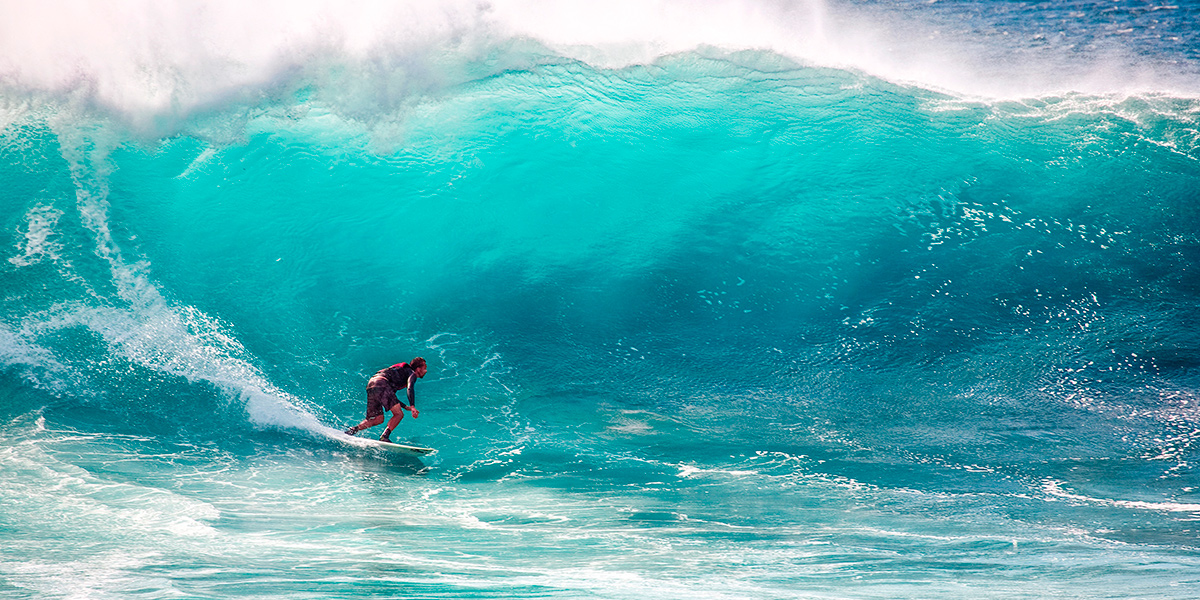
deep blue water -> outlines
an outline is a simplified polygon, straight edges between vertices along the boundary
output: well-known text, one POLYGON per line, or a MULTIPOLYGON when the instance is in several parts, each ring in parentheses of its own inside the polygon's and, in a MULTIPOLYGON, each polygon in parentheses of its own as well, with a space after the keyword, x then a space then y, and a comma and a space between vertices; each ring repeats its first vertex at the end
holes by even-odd
POLYGON ((615 4, 602 9, 554 4, 298 6, 293 18, 215 3, 175 12, 150 4, 90 15, 2 11, 0 87, 0 598, 511 598, 1197 598, 1200 590, 1200 53, 1200 4, 1117 2, 934 2, 615 4), (439 449, 419 461, 346 446, 319 434, 362 419, 365 381, 375 370, 421 354, 431 369, 417 387, 420 419, 406 418, 392 437, 439 449))

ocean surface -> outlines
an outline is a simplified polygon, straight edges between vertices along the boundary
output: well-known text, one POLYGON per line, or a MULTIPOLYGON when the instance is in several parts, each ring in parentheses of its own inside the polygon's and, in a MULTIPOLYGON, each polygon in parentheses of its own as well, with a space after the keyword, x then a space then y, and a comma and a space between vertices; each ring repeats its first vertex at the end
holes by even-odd
POLYGON ((0 3, 0 597, 93 599, 236 598, 906 599, 1027 598, 1196 599, 1200 594, 1200 8, 1197 0, 680 2, 454 2, 72 3, 0 3), (430 365, 416 389, 419 419, 405 418, 392 438, 438 449, 420 460, 346 444, 325 435, 364 417, 366 380, 378 369, 421 355, 430 365))

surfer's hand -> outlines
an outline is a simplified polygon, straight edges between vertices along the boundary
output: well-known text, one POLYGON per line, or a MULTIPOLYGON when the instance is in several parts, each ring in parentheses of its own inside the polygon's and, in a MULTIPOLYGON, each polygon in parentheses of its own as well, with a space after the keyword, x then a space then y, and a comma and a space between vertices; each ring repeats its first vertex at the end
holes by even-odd
POLYGON ((417 418, 419 416, 419 412, 416 408, 415 406, 409 408, 412 415, 413 418, 417 418))

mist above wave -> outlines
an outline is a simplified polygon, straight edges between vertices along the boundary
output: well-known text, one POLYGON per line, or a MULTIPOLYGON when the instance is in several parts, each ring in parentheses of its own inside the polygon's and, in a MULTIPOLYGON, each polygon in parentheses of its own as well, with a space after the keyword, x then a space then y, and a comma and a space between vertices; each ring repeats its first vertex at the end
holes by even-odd
MULTIPOLYGON (((666 56, 708 48, 723 52, 766 51, 803 64, 851 69, 886 79, 971 95, 1023 97, 1067 90, 1089 93, 1186 92, 1197 89, 1187 67, 1166 59, 1166 68, 1124 46, 1121 37, 1094 42, 1082 52, 1075 43, 1046 43, 1046 24, 995 31, 988 19, 952 30, 943 27, 953 15, 896 10, 896 5, 846 6, 821 1, 610 2, 596 5, 518 0, 426 2, 263 2, 251 4, 217 1, 179 5, 135 0, 115 5, 80 5, 62 1, 0 8, 0 88, 8 105, 20 98, 45 97, 116 115, 153 135, 171 133, 183 119, 217 110, 270 103, 307 87, 343 89, 349 113, 385 111, 497 73, 553 62, 582 61, 602 69, 652 63, 666 56)), ((1080 19, 1086 23, 1090 9, 1083 5, 1080 19)))

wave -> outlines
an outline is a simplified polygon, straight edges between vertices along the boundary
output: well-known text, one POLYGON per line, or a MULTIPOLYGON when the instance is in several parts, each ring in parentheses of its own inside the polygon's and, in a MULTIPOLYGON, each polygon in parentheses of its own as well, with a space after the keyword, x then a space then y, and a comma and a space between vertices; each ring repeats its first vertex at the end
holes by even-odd
MULTIPOLYGON (((1091 566, 1049 584, 1075 591, 1080 573, 1171 596, 1178 576, 1136 570, 1149 563, 1191 564, 1200 442, 1200 234, 1200 102, 1194 96, 1195 47, 1185 8, 1124 4, 1025 7, 1004 3, 610 3, 598 8, 500 0, 490 4, 130 4, 65 20, 0 6, 0 380, 0 468, 14 479, 0 494, 17 529, 12 584, 39 591, 137 589, 229 590, 229 578, 196 577, 196 555, 265 594, 314 584, 271 575, 284 559, 329 567, 321 585, 474 594, 484 587, 511 590, 513 573, 536 594, 625 594, 668 562, 708 573, 714 556, 751 556, 716 595, 787 595, 803 562, 826 591, 849 581, 922 591, 941 580, 952 598, 967 584, 1027 596, 1020 572, 975 566, 1015 564, 1036 576, 1070 556, 1091 566), (363 383, 376 369, 421 355, 431 366, 417 390, 422 418, 407 418, 394 438, 440 449, 426 464, 393 460, 324 439, 363 417, 363 383), (416 569, 358 577, 364 550, 388 560, 395 526, 411 530, 416 569), (609 568, 574 575, 552 565, 568 540, 609 568), (491 560, 514 542, 553 551, 491 560), (58 555, 79 565, 80 581, 58 581, 58 555), (229 556, 223 536, 260 542, 229 556), (1171 76, 1132 77, 1176 60, 1171 76), (897 583, 883 555, 913 577, 897 583)), ((660 584, 675 591, 706 586, 685 578, 660 584)))
POLYGON ((806 66, 838 68, 968 96, 1027 98, 1076 92, 1092 95, 1161 93, 1194 97, 1197 91, 1197 57, 1177 50, 1188 35, 1187 10, 1168 5, 1153 13, 1156 35, 1136 37, 1145 15, 1135 6, 1081 5, 1080 10, 1096 22, 1078 26, 1079 16, 1047 12, 1025 21, 1006 11, 947 2, 938 8, 798 1, 620 2, 592 6, 575 3, 502 0, 487 3, 463 2, 269 2, 252 5, 217 1, 178 7, 143 1, 101 10, 55 2, 5 15, 0 44, 0 78, 6 106, 52 103, 115 115, 151 139, 176 132, 187 121, 222 111, 251 110, 315 88, 344 114, 359 117, 385 113, 450 94, 459 86, 511 71, 576 60, 604 70, 654 64, 668 57, 696 52, 736 53, 746 51, 777 55, 806 66))
MULTIPOLYGON (((1197 380, 1193 307, 1176 301, 1194 290, 1195 213, 1190 192, 1200 187, 1196 100, 1162 94, 1129 96, 1070 93, 1017 100, 971 98, 840 69, 803 64, 774 52, 702 49, 612 70, 556 57, 519 70, 497 64, 435 92, 382 94, 337 62, 314 64, 283 93, 199 114, 183 107, 162 138, 71 104, 14 108, 0 138, 0 178, 13 183, 5 198, 5 300, 0 328, 5 385, 117 414, 107 424, 121 433, 149 426, 164 399, 184 398, 203 438, 268 429, 307 432, 361 416, 362 382, 374 369, 426 352, 438 366, 430 381, 449 422, 428 436, 467 441, 486 458, 529 442, 618 454, 652 440, 665 463, 678 465, 739 447, 817 457, 834 476, 890 487, 923 487, 918 481, 974 482, 981 473, 1010 495, 1054 479, 1095 498, 1064 465, 1121 456, 1165 476, 1155 489, 1169 497, 1195 449, 1197 380)), ((44 399, 10 407, 11 415, 47 404, 44 399)))

